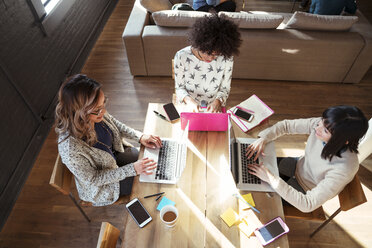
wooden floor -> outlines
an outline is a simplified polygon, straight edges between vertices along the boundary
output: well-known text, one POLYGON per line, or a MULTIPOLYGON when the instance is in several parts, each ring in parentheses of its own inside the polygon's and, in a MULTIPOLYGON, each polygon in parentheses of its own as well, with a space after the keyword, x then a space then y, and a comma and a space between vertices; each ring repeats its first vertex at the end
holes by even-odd
MULTIPOLYGON (((60 247, 66 248, 95 247, 102 221, 108 221, 123 231, 123 221, 127 214, 123 206, 115 206, 92 208, 85 208, 93 223, 87 223, 72 203, 69 198, 61 194, 49 185, 49 180, 57 153, 56 136, 52 129, 41 151, 30 175, 5 226, 0 235, 0 247, 5 248, 60 247)), ((121 0, 107 24, 84 67, 83 72, 103 83, 106 95, 110 98, 107 108, 109 112, 125 123, 137 129, 142 130, 148 102, 170 102, 174 88, 173 81, 167 77, 141 77, 133 78, 129 72, 128 64, 122 42, 121 35, 129 15, 133 0, 121 0)), ((360 84, 338 84, 244 80, 233 80, 231 93, 228 102, 230 106, 238 103, 254 93, 276 111, 269 123, 286 118, 295 118, 319 116, 325 108, 332 105, 345 104, 358 105, 368 117, 372 118, 372 69, 360 84)), ((289 236, 290 247, 372 247, 372 178, 371 173, 362 166, 359 173, 369 202, 349 212, 342 213, 323 230, 312 239, 308 239, 308 234, 318 226, 317 222, 288 219, 286 221, 290 229, 289 236)), ((305 137, 291 138, 286 137, 279 140, 276 145, 284 154, 297 155, 305 145, 305 137)), ((324 207, 329 214, 337 207, 337 199, 328 202, 324 207)), ((359 2, 370 9, 371 4, 365 0, 359 2)), ((365 162, 370 165, 371 157, 365 162)), ((372 16, 368 10, 366 16, 372 16)))

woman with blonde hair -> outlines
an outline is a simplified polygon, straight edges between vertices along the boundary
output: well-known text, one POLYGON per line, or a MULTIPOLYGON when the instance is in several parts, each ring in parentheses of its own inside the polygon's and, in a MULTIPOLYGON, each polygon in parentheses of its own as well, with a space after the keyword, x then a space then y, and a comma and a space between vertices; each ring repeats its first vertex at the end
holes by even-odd
POLYGON ((56 109, 56 131, 58 135, 58 150, 63 162, 74 175, 76 184, 80 199, 90 202, 95 206, 112 205, 121 195, 130 195, 134 176, 143 173, 147 174, 156 168, 156 164, 153 160, 146 158, 138 160, 138 150, 125 141, 123 137, 132 139, 149 148, 161 147, 161 139, 157 136, 144 134, 125 125, 106 112, 105 105, 107 100, 101 88, 101 84, 81 74, 77 74, 66 80, 60 88, 58 102, 56 109))

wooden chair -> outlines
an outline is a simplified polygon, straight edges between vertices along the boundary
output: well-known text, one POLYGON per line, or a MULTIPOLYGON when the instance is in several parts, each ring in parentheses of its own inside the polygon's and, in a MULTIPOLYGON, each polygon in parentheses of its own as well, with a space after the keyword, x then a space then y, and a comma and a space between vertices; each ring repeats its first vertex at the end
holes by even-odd
POLYGON ((109 223, 107 222, 102 222, 99 236, 97 244, 97 248, 115 248, 117 243, 118 239, 120 240, 120 233, 119 229, 118 229, 109 223))
MULTIPOLYGON (((291 218, 296 218, 312 220, 324 220, 324 222, 315 230, 309 235, 312 237, 333 219, 336 215, 342 211, 347 211, 364 203, 368 201, 367 200, 362 187, 359 179, 357 174, 350 183, 345 186, 345 187, 338 195, 340 207, 327 219, 325 218, 325 214, 322 207, 319 208, 310 213, 304 213, 292 206, 284 206, 284 216, 291 218)), ((360 154, 358 155, 359 163, 360 165, 367 156, 372 153, 372 118, 369 121, 369 128, 364 138, 360 141, 359 148, 360 154)))
MULTIPOLYGON (((58 155, 56 160, 49 184, 65 195, 68 195, 74 204, 79 210, 87 221, 91 223, 91 221, 87 215, 80 206, 92 206, 92 204, 93 203, 80 200, 79 204, 78 202, 74 196, 71 191, 71 184, 73 180, 73 175, 70 171, 62 162, 59 155, 58 155)), ((128 202, 129 198, 129 196, 122 196, 112 205, 118 205, 123 204, 128 202)))

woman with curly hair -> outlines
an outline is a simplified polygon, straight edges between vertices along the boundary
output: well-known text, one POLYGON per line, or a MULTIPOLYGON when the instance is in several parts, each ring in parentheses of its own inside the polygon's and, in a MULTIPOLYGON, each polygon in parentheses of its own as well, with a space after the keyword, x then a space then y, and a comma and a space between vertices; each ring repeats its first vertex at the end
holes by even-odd
POLYGON ((241 43, 240 35, 237 25, 222 16, 220 18, 216 13, 196 21, 189 34, 189 39, 191 46, 186 47, 177 52, 174 59, 175 87, 178 100, 186 104, 193 112, 199 112, 201 106, 206 105, 208 112, 221 112, 221 107, 226 105, 226 101, 229 94, 232 75, 233 63, 233 55, 238 55, 239 51, 238 49, 241 43))
POLYGON ((143 134, 125 125, 106 112, 105 104, 107 100, 101 88, 101 84, 81 74, 77 74, 66 80, 60 88, 58 102, 56 109, 56 131, 58 135, 58 150, 62 160, 74 176, 80 199, 90 202, 95 206, 112 205, 121 195, 130 195, 134 176, 142 173, 151 174, 146 172, 156 169, 156 164, 153 160, 146 158, 138 160, 138 150, 125 141, 123 137, 135 140, 147 147, 153 148, 162 146, 159 136, 143 134))
POLYGON ((310 212, 316 209, 335 196, 353 179, 359 168, 358 153, 358 146, 360 139, 364 136, 368 129, 368 121, 360 109, 354 106, 335 106, 326 109, 323 113, 321 118, 314 118, 280 121, 273 126, 259 133, 259 138, 248 147, 247 152, 247 157, 257 156, 263 153, 266 143, 276 139, 283 135, 290 134, 305 134, 309 135, 305 149, 305 155, 299 158, 282 158, 278 164, 280 177, 274 175, 266 168, 264 164, 254 165, 249 165, 251 172, 262 180, 268 182, 277 193, 286 201, 285 204, 291 204, 303 212, 310 212))

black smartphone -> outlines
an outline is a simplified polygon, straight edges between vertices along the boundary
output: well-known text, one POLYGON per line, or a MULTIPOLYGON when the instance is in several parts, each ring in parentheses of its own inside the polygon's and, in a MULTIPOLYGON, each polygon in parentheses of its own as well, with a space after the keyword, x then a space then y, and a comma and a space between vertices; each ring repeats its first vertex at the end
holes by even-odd
POLYGON ((234 114, 239 117, 249 122, 251 122, 254 116, 254 115, 243 110, 239 108, 236 108, 234 114))
POLYGON ((142 228, 152 220, 152 218, 150 215, 138 199, 139 198, 135 198, 127 204, 126 203, 126 207, 130 214, 138 225, 138 226, 142 228))
POLYGON ((174 121, 180 118, 180 116, 178 112, 173 103, 169 103, 164 105, 163 106, 163 107, 170 121, 174 121))

